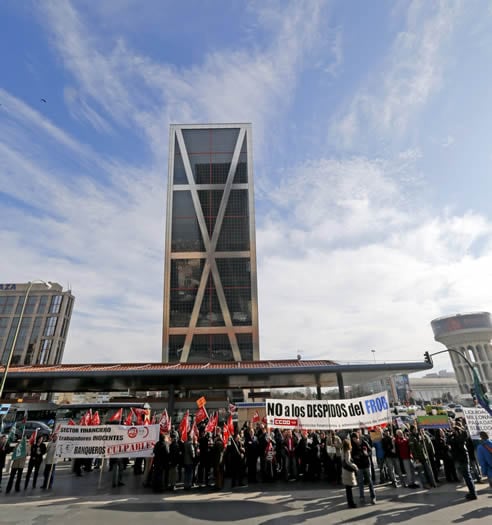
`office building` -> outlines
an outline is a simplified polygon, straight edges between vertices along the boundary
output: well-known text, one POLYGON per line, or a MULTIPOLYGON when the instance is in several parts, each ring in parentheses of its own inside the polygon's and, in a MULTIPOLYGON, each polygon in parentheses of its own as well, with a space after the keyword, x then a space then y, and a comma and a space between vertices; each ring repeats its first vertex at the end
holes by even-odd
POLYGON ((61 285, 54 283, 50 283, 50 288, 43 283, 33 284, 29 290, 29 283, 22 284, 0 284, 0 353, 2 365, 6 363, 14 342, 16 332, 21 316, 24 303, 27 298, 10 365, 51 364, 61 363, 68 333, 74 298, 70 290, 64 292, 61 285))
POLYGON ((163 332, 163 362, 177 362, 245 361, 259 360, 257 283, 251 129, 251 124, 170 125, 169 169, 165 253, 163 332))

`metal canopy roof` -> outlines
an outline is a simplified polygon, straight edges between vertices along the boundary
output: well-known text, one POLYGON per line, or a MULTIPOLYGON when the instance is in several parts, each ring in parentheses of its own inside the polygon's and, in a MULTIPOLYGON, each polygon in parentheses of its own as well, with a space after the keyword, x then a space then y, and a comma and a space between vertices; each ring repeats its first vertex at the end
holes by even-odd
POLYGON ((308 361, 304 360, 278 360, 270 361, 195 363, 75 364, 56 365, 14 366, 9 369, 4 392, 31 392, 35 393, 52 392, 90 392, 135 390, 166 391, 172 384, 177 389, 235 389, 258 388, 283 388, 313 386, 328 387, 337 387, 337 374, 342 374, 345 386, 375 381, 391 375, 430 370, 432 365, 422 362, 378 363, 365 364, 353 363, 342 364, 327 360, 308 361))

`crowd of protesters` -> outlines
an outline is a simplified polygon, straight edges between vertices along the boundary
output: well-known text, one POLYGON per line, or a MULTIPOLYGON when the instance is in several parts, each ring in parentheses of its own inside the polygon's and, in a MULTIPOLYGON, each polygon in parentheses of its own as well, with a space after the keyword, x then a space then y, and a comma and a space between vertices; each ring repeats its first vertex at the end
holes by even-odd
MULTIPOLYGON (((396 488, 418 488, 431 489, 443 482, 456 483, 464 481, 468 489, 467 499, 477 499, 475 483, 481 483, 484 476, 492 488, 492 442, 486 432, 481 432, 478 444, 471 439, 464 420, 458 418, 449 429, 423 430, 415 426, 378 428, 372 432, 362 429, 347 431, 298 431, 273 429, 269 432, 265 424, 247 422, 242 428, 217 426, 209 433, 204 425, 184 435, 173 428, 161 435, 154 448, 152 458, 135 458, 132 472, 144 476, 144 485, 156 492, 172 491, 182 484, 184 490, 204 488, 219 490, 224 489, 224 479, 229 478, 232 489, 261 482, 272 483, 277 480, 292 481, 319 481, 345 487, 348 507, 357 507, 352 488, 358 489, 358 504, 365 504, 368 492, 368 500, 373 505, 377 503, 376 485, 389 484, 396 488)), ((36 488, 39 475, 44 464, 42 489, 52 489, 57 459, 55 453, 57 436, 55 432, 46 443, 43 435, 16 445, 26 449, 21 453, 13 454, 5 493, 21 491, 23 475, 25 470, 23 489, 27 491, 32 479, 32 489, 36 488)), ((113 487, 123 485, 122 474, 130 461, 120 458, 112 458, 109 463, 113 487)), ((16 448, 4 436, 0 438, 0 488, 7 455, 16 448)), ((76 476, 82 475, 82 471, 101 467, 101 460, 73 460, 73 471, 76 476)))
POLYGON ((231 489, 260 482, 270 483, 276 480, 293 481, 322 481, 345 487, 349 507, 357 506, 351 490, 357 486, 360 504, 366 503, 365 491, 367 487, 369 503, 376 504, 376 485, 389 483, 394 487, 432 489, 442 482, 457 483, 463 480, 468 489, 467 499, 477 499, 475 483, 481 483, 482 473, 492 486, 492 447, 487 434, 482 432, 478 450, 468 434, 464 420, 458 420, 450 429, 424 430, 415 427, 376 429, 374 441, 369 432, 361 429, 350 431, 298 431, 273 429, 270 433, 264 424, 259 423, 254 427, 248 422, 224 441, 223 429, 216 427, 212 433, 200 428, 197 435, 190 433, 184 442, 175 430, 161 436, 155 447, 152 467, 147 470, 145 484, 157 492, 175 490, 177 482, 182 482, 185 490, 209 487, 220 491, 224 486, 224 478, 229 476, 231 489))
POLYGON ((23 486, 24 490, 28 489, 32 476, 32 489, 36 489, 39 475, 43 464, 44 464, 43 477, 43 481, 41 485, 41 489, 49 489, 53 488, 54 476, 57 462, 56 449, 57 433, 53 433, 48 439, 43 435, 37 436, 35 433, 30 440, 23 438, 17 443, 11 443, 6 435, 0 437, 0 491, 2 490, 1 486, 3 474, 6 464, 7 454, 12 453, 9 475, 5 493, 9 494, 13 489, 17 492, 21 492, 24 470, 27 465, 23 486))

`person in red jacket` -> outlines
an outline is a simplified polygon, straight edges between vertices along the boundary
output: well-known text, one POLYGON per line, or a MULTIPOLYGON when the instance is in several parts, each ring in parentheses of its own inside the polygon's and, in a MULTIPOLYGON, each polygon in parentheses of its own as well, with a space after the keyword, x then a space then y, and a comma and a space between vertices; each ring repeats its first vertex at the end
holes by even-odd
POLYGON ((400 458, 403 464, 406 477, 406 485, 410 488, 417 488, 418 484, 415 482, 415 478, 414 469, 412 461, 409 443, 409 439, 405 437, 401 429, 396 430, 395 446, 398 457, 400 458))

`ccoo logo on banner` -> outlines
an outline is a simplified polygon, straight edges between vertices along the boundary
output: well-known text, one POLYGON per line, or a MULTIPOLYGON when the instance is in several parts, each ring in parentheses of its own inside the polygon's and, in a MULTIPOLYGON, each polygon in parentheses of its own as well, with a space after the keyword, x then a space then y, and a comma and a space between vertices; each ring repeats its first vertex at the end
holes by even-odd
POLYGON ((362 427, 372 427, 386 424, 392 420, 386 391, 368 396, 341 400, 292 400, 266 399, 267 425, 272 428, 291 429, 300 428, 318 430, 352 429, 362 427))

